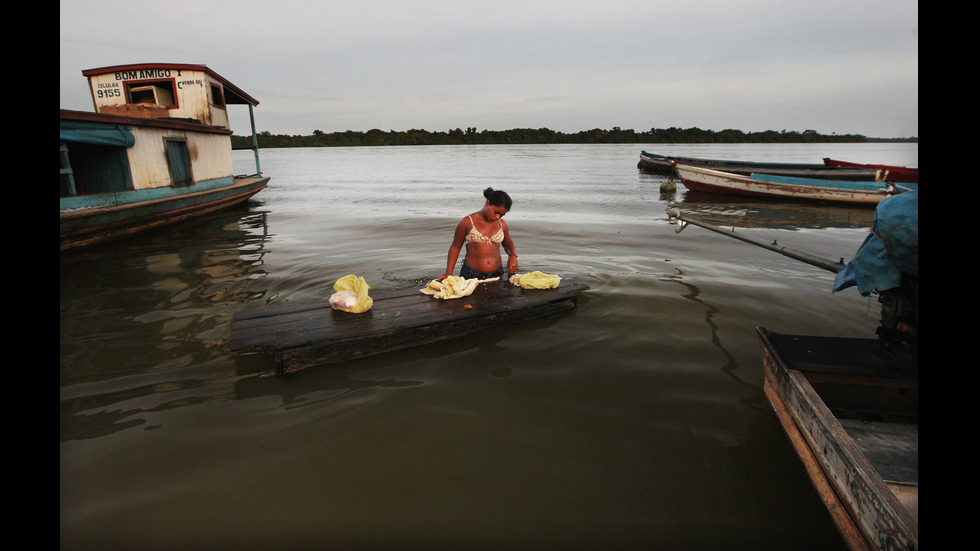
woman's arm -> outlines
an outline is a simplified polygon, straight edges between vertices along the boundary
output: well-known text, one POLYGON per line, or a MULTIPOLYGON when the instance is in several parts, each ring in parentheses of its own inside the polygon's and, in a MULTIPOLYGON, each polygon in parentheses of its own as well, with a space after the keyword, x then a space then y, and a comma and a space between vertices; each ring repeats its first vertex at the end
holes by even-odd
POLYGON ((509 230, 509 225, 505 222, 501 220, 504 231, 504 239, 502 243, 504 250, 508 255, 508 259, 506 264, 508 273, 517 273, 518 269, 518 257, 516 251, 516 246, 511 237, 509 230))
POLYGON ((463 245, 464 238, 467 230, 465 218, 460 221, 455 230, 453 240, 449 248, 447 258, 447 265, 446 272, 438 277, 437 280, 442 280, 453 274, 454 269, 463 245))

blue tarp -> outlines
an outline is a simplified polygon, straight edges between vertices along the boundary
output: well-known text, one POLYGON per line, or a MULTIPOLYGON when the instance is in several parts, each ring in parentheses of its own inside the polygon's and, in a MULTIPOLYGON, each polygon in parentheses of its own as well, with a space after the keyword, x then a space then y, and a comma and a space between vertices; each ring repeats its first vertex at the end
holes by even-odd
POLYGON ((853 259, 836 276, 833 293, 856 285, 861 294, 866 296, 876 290, 882 291, 900 286, 902 271, 918 276, 918 190, 904 193, 884 199, 877 206, 871 232, 859 248, 853 259))
POLYGON ((60 137, 61 141, 86 143, 96 145, 103 145, 129 148, 135 144, 135 136, 122 125, 69 120, 60 120, 60 137))

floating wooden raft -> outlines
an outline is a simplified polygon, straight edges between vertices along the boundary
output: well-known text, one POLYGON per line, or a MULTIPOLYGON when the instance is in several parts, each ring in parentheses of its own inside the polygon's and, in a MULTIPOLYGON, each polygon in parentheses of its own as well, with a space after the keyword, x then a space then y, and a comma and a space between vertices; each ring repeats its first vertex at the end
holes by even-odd
POLYGON ((370 293, 374 303, 368 312, 355 314, 332 309, 328 301, 297 305, 281 305, 258 310, 240 312, 234 315, 231 327, 231 351, 250 349, 274 353, 277 374, 282 376, 315 366, 334 363, 449 339, 487 328, 520 322, 572 309, 577 305, 577 294, 590 288, 586 285, 562 280, 557 288, 544 290, 526 289, 504 282, 482 283, 471 295, 456 299, 444 300, 423 294, 416 288, 370 293))

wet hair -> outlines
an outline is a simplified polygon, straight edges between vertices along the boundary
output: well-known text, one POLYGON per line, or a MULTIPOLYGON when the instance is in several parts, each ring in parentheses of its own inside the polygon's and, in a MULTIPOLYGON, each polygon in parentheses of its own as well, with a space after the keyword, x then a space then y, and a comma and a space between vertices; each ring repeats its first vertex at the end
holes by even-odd
POLYGON ((505 192, 498 190, 495 191, 492 187, 487 187, 483 194, 492 206, 502 206, 509 211, 511 209, 512 201, 509 195, 505 192))

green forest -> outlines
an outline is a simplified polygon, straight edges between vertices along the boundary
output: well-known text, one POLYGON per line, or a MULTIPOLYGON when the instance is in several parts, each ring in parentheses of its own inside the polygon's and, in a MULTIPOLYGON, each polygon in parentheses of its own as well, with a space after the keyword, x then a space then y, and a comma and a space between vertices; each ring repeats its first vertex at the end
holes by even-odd
MULTIPOLYGON (((824 135, 812 130, 747 132, 729 129, 719 131, 703 130, 695 127, 684 129, 674 127, 662 129, 652 128, 648 131, 637 131, 615 127, 610 130, 595 129, 571 133, 566 133, 545 128, 533 129, 522 128, 502 131, 486 130, 479 131, 475 128, 456 129, 443 132, 414 129, 403 131, 373 129, 365 132, 360 131, 326 132, 315 129, 311 135, 286 135, 263 132, 257 134, 258 147, 263 148, 428 145, 507 144, 589 144, 612 143, 822 143, 835 142, 858 143, 874 141, 917 141, 917 139, 883 140, 853 134, 837 135, 824 135)), ((252 147, 251 136, 232 135, 233 147, 252 147)))

